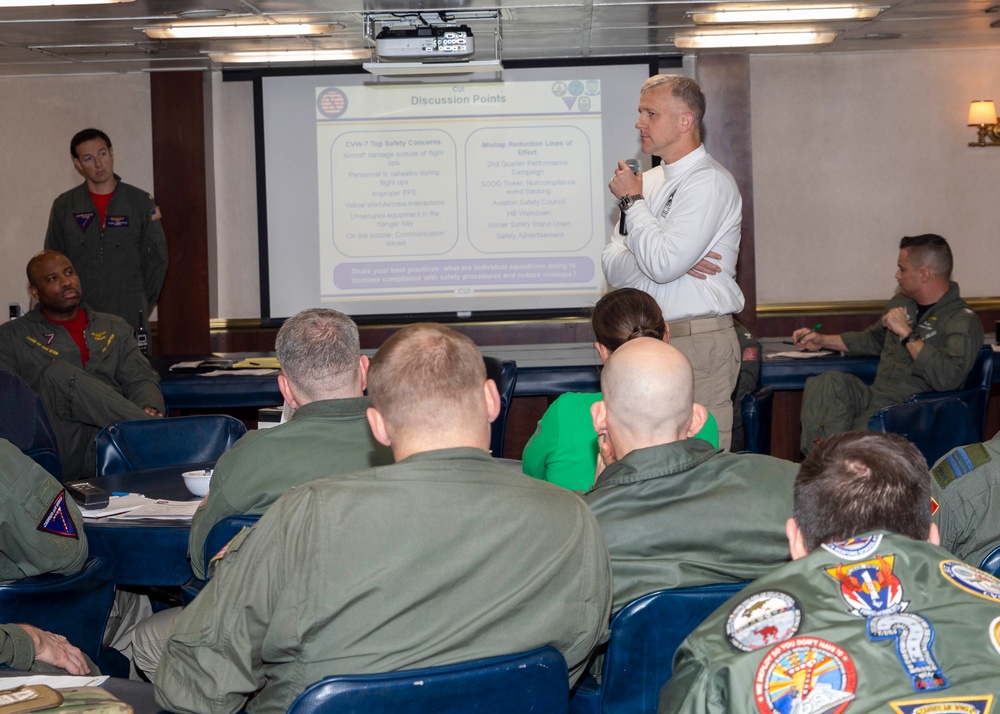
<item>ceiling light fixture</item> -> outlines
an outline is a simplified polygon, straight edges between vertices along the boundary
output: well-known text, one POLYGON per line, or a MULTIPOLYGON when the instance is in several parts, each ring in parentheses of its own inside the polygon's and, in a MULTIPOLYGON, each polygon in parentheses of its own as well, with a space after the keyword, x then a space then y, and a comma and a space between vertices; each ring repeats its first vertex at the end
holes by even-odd
POLYGON ((248 63, 326 62, 363 60, 370 58, 370 51, 366 49, 360 50, 333 49, 329 50, 268 50, 223 52, 211 51, 205 52, 212 62, 219 64, 248 63))
POLYGON ((131 3, 135 0, 3 0, 0 4, 3 8, 56 6, 81 5, 131 3))
POLYGON ((237 38, 289 37, 324 35, 332 34, 339 27, 334 24, 256 24, 178 24, 167 26, 140 28, 150 39, 192 39, 237 38))
POLYGON ((978 142, 970 142, 969 146, 975 147, 986 146, 1000 146, 1000 127, 994 102, 990 100, 971 101, 968 118, 968 126, 978 126, 978 142))
POLYGON ((879 15, 884 8, 876 6, 791 6, 765 9, 747 9, 723 10, 712 12, 692 12, 688 14, 696 24, 724 24, 743 23, 796 22, 869 19, 879 15))
POLYGON ((674 46, 684 49, 710 49, 748 47, 769 47, 820 44, 828 44, 836 38, 836 33, 831 31, 785 31, 781 32, 755 32, 678 35, 674 37, 674 46))

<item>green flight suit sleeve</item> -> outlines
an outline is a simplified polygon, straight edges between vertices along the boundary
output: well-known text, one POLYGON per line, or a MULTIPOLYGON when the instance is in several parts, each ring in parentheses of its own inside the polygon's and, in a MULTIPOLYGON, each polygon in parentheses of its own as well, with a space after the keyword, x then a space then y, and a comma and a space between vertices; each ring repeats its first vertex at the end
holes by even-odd
POLYGON ((876 356, 880 355, 884 346, 886 337, 886 330, 882 324, 881 319, 862 331, 841 333, 841 337, 848 349, 848 353, 852 355, 863 355, 876 356))
POLYGON ((981 322, 975 314, 961 310, 952 315, 941 328, 947 337, 943 346, 925 342, 914 363, 913 373, 923 379, 931 386, 933 391, 948 391, 961 388, 973 365, 983 342, 983 330, 981 322))
POLYGON ((168 264, 168 254, 166 241, 159 210, 153 198, 149 195, 149 204, 144 212, 140 259, 145 293, 150 312, 156 304, 166 275, 168 264))
POLYGON ((152 407, 165 414, 165 404, 160 387, 159 376, 139 349, 137 343, 128 335, 120 335, 120 343, 118 348, 121 352, 115 374, 115 380, 120 386, 125 397, 141 408, 152 407))
POLYGON ((61 484, 41 467, 4 439, 0 441, 0 490, 4 493, 4 502, 0 507, 0 583, 46 573, 69 574, 79 572, 88 557, 88 547, 81 514, 75 502, 65 493, 61 484), (57 504, 62 493, 62 512, 56 519, 66 518, 69 524, 56 526, 68 532, 64 535, 39 528, 57 504))
POLYGON ((12 624, 0 624, 0 665, 6 665, 16 670, 26 671, 30 669, 34 661, 34 645, 30 635, 18 625, 12 624))
POLYGON ((262 649, 268 637, 274 612, 286 589, 285 565, 292 567, 306 561, 306 553, 312 544, 288 539, 283 524, 286 519, 306 519, 316 516, 299 501, 285 499, 275 503, 256 526, 231 544, 215 575, 198 596, 178 617, 155 676, 156 702, 169 711, 197 714, 233 714, 245 706, 250 696, 265 685, 262 649), (286 512, 288 503, 301 509, 296 512, 286 512))
POLYGON ((687 648, 685 642, 674 656, 672 677, 660 690, 657 714, 723 714, 728 711, 725 701, 719 701, 712 689, 710 667, 687 648))
POLYGON ((193 517, 190 531, 188 553, 194 575, 200 579, 206 579, 206 564, 204 554, 204 547, 211 529, 221 520, 232 515, 241 515, 244 511, 237 508, 228 500, 226 485, 232 477, 230 465, 236 460, 236 455, 240 453, 238 443, 234 448, 221 456, 216 465, 212 477, 212 485, 206 499, 198 508, 193 517))
POLYGON ((65 240, 65 236, 61 228, 64 221, 64 211, 60 209, 58 198, 52 205, 49 218, 44 244, 44 250, 51 250, 66 254, 65 240))

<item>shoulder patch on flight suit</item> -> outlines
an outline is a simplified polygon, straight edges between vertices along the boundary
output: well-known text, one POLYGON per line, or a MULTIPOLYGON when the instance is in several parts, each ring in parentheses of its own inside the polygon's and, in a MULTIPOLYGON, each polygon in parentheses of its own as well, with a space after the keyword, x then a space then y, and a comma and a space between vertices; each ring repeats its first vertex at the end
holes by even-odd
POLYGON ((940 714, 944 712, 954 712, 964 714, 989 714, 994 698, 992 694, 985 694, 980 696, 950 697, 936 698, 907 701, 890 701, 889 704, 896 714, 940 714))
POLYGON ((206 566, 206 574, 210 579, 214 574, 218 563, 230 552, 237 551, 242 543, 246 540, 252 529, 248 526, 243 526, 241 530, 220 549, 216 554, 212 556, 209 562, 206 566))
POLYGON ((79 539, 77 527, 73 521, 65 499, 65 493, 63 489, 56 497, 48 508, 44 517, 37 527, 37 530, 75 539, 79 539))
POLYGON ((991 457, 983 445, 979 443, 955 449, 932 468, 932 473, 938 484, 942 489, 971 471, 991 461, 991 457))
POLYGON ((940 563, 940 571, 945 578, 959 588, 969 593, 994 602, 1000 602, 1000 579, 963 562, 956 560, 945 560, 940 563))
POLYGON ((989 634, 990 640, 997 652, 1000 653, 1000 615, 989 624, 989 634))
POLYGON ((747 362, 757 361, 758 355, 758 351, 756 347, 747 347, 743 350, 742 357, 742 361, 749 361, 747 362))

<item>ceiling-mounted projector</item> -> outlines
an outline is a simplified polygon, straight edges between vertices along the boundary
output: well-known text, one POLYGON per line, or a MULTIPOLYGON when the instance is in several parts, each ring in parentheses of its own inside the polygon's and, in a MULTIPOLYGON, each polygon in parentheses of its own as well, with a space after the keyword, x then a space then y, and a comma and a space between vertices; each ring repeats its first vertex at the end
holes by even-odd
POLYGON ((375 38, 375 53, 378 58, 389 61, 409 61, 460 60, 471 57, 474 53, 474 39, 471 29, 465 25, 457 26, 383 27, 375 38))

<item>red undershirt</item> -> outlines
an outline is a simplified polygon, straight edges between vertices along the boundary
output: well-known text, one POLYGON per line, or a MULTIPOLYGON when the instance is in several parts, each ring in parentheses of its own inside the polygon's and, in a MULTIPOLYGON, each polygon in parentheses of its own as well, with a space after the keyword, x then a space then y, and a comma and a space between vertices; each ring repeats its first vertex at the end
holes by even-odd
POLYGON ((106 212, 113 193, 101 194, 96 194, 90 191, 90 195, 95 205, 102 228, 106 225, 106 212))
POLYGON ((84 367, 89 359, 89 350, 86 344, 84 335, 88 322, 88 317, 85 309, 79 309, 75 318, 67 321, 62 321, 46 317, 44 318, 50 323, 64 327, 78 347, 80 352, 82 366, 84 367))

